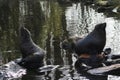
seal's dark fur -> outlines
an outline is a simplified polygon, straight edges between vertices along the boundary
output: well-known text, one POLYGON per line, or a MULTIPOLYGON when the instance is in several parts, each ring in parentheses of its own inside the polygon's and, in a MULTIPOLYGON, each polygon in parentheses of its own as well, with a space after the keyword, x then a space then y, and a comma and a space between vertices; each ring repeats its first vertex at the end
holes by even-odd
POLYGON ((29 30, 24 27, 20 27, 19 31, 20 39, 20 50, 22 54, 22 60, 18 63, 19 65, 24 67, 28 69, 36 69, 42 66, 43 66, 43 62, 44 56, 45 53, 43 49, 42 49, 34 43, 31 37, 31 35, 29 31, 27 31, 29 30))
POLYGON ((105 29, 106 27, 106 23, 103 23, 96 25, 94 30, 84 38, 79 40, 75 43, 75 51, 78 55, 86 53, 87 54, 93 55, 98 54, 100 54, 103 50, 104 47, 106 43, 106 33, 105 29))

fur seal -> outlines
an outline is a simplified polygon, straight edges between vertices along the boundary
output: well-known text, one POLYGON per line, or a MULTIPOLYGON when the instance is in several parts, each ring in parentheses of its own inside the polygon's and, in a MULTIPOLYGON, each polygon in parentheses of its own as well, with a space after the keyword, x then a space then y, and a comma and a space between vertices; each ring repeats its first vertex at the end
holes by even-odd
POLYGON ((97 24, 92 32, 85 37, 85 38, 78 40, 75 44, 75 51, 77 55, 80 55, 85 53, 88 54, 93 55, 97 54, 101 54, 101 52, 102 52, 104 47, 106 43, 106 33, 105 29, 106 27, 106 23, 100 23, 102 24, 97 24))
MULTIPOLYGON (((106 54, 101 53, 103 52, 103 49, 106 43, 106 33, 105 29, 106 27, 106 23, 99 23, 101 24, 97 24, 92 32, 88 34, 85 38, 81 38, 77 37, 66 40, 63 41, 62 48, 69 51, 69 50, 73 50, 71 51, 74 52, 78 55, 76 56, 78 59, 75 66, 77 67, 78 63, 81 64, 81 62, 87 65, 92 67, 96 67, 101 66, 102 62, 104 61, 105 57, 104 55, 106 55, 110 53, 109 51, 110 51, 109 49, 104 52, 106 54)), ((83 66, 82 68, 84 68, 83 66)))
POLYGON ((31 32, 30 34, 29 30, 24 27, 20 27, 19 31, 20 41, 20 50, 22 54, 22 58, 20 62, 18 62, 19 65, 28 69, 36 69, 44 65, 44 60, 43 62, 44 59, 45 51, 38 46, 34 43, 31 37, 31 32))
POLYGON ((69 51, 69 50, 73 50, 71 51, 74 52, 79 56, 82 54, 86 54, 93 55, 100 54, 103 50, 104 47, 106 43, 106 33, 105 29, 106 27, 106 23, 99 23, 101 24, 97 24, 92 32, 85 37, 86 38, 81 38, 77 37, 73 38, 65 39, 62 44, 62 48, 69 51))

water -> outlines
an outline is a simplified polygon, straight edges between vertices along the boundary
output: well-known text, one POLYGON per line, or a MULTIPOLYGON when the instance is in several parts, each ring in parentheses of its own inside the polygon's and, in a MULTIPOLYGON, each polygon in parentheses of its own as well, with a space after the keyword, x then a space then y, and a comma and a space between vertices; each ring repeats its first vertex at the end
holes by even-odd
MULTIPOLYGON (((18 80, 107 80, 107 77, 103 76, 82 75, 75 70, 74 65, 76 59, 72 54, 65 51, 60 47, 61 42, 67 37, 78 36, 83 37, 93 30, 95 25, 102 22, 106 22, 107 24, 107 29, 106 27, 107 35, 107 42, 105 47, 111 47, 112 49, 112 53, 119 52, 120 46, 120 25, 119 14, 115 14, 101 13, 96 12, 95 9, 91 8, 90 6, 86 6, 80 2, 74 3, 70 2, 66 2, 49 0, 11 0, 0 0, 0 53, 1 51, 0 60, 0 65, 4 64, 21 56, 19 49, 19 44, 18 29, 20 26, 24 26, 29 29, 32 35, 33 41, 46 51, 46 55, 45 60, 46 65, 60 65, 58 68, 52 71, 41 74, 32 73, 28 73, 21 78, 15 79, 18 80)), ((112 76, 113 80, 117 77, 112 76)))

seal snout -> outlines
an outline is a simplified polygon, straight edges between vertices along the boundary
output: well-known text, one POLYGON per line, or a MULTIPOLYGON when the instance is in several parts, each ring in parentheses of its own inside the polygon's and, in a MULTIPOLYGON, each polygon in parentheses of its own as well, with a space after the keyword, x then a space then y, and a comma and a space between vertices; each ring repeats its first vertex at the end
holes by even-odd
POLYGON ((27 31, 29 30, 24 27, 20 27, 20 36, 25 37, 30 37, 31 35, 29 31, 27 31))
POLYGON ((106 23, 106 21, 105 23, 101 23, 101 27, 102 25, 105 29, 107 24, 106 23))
POLYGON ((28 32, 28 31, 25 27, 22 27, 20 28, 21 32, 25 31, 23 32, 28 32))
POLYGON ((27 29, 24 27, 20 27, 20 31, 23 31, 27 29))
POLYGON ((105 23, 101 23, 96 25, 95 28, 97 30, 104 30, 106 28, 107 24, 106 21, 105 23))

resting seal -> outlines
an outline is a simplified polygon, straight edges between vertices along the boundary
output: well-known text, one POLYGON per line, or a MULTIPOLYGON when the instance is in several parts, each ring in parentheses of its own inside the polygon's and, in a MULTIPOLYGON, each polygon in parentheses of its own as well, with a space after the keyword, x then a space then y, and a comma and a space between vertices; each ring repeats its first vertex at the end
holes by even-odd
POLYGON ((87 65, 88 65, 92 66, 97 67, 99 63, 101 65, 102 62, 105 57, 104 54, 102 54, 104 46, 105 46, 106 42, 106 33, 105 29, 106 27, 106 23, 100 23, 102 24, 97 24, 92 32, 88 34, 85 38, 80 38, 78 37, 72 38, 68 40, 64 40, 63 45, 62 43, 62 48, 66 50, 72 50, 73 53, 74 51, 77 55, 78 60, 77 63, 80 62, 82 62, 86 64, 87 65))
POLYGON ((19 65, 24 67, 28 69, 36 69, 44 65, 44 62, 43 61, 45 53, 43 49, 42 49, 34 43, 31 37, 31 35, 29 31, 24 27, 20 27, 19 31, 20 41, 20 50, 22 54, 22 58, 20 62, 18 62, 19 65))
POLYGON ((102 53, 100 52, 102 52, 104 47, 106 43, 106 33, 105 29, 106 27, 106 23, 103 23, 96 25, 94 30, 84 38, 79 40, 75 43, 75 51, 77 55, 78 53, 78 55, 86 53, 91 55, 100 54, 102 53))
POLYGON ((66 50, 72 50, 73 51, 79 56, 82 54, 91 54, 89 55, 101 54, 101 52, 102 52, 104 47, 106 43, 106 33, 105 29, 106 27, 106 23, 100 23, 102 24, 98 24, 96 25, 94 30, 84 38, 81 38, 77 37, 64 40, 62 44, 62 48, 66 50))

